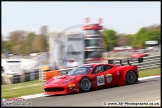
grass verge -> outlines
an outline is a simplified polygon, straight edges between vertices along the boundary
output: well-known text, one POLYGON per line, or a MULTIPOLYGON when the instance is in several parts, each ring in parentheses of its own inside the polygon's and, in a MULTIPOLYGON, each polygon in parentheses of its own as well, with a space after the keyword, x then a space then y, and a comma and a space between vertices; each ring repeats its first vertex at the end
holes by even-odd
POLYGON ((161 68, 157 68, 155 69, 146 70, 142 71, 139 71, 139 77, 143 77, 155 75, 161 74, 161 68))
POLYGON ((0 86, 3 88, 1 88, 2 92, 2 97, 5 98, 11 98, 23 96, 27 95, 31 95, 41 93, 45 92, 44 91, 43 86, 43 82, 38 80, 34 80, 34 81, 25 82, 16 84, 12 84, 4 85, 0 86))
MULTIPOLYGON (((42 93, 44 92, 43 85, 42 81, 36 80, 33 81, 25 82, 17 84, 1 85, 2 95, 3 98, 10 98, 23 96, 27 95, 31 95, 35 94, 42 93)), ((153 69, 141 71, 139 73, 139 77, 144 77, 154 75, 161 74, 160 72, 161 68, 155 68, 157 69, 153 69)))

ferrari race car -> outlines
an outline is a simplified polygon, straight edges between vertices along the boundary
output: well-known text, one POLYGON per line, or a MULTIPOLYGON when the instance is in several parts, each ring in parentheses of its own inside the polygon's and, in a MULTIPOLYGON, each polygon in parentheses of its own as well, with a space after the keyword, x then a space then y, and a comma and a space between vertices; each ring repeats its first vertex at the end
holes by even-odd
POLYGON ((148 54, 150 53, 139 53, 141 54, 132 55, 128 58, 142 58, 150 55, 148 54))
MULTIPOLYGON (((122 62, 124 60, 120 60, 120 64, 122 65, 118 65, 114 64, 114 60, 108 60, 108 64, 95 63, 89 64, 85 64, 77 67, 68 72, 66 75, 56 76, 47 81, 44 85, 45 94, 70 94, 76 92, 86 92, 91 90, 105 88, 111 86, 121 86, 138 82, 138 68, 136 65, 132 65, 130 64, 130 60, 127 59, 126 62, 127 60, 128 65, 123 65, 122 62)), ((138 58, 140 59, 136 59, 139 63, 143 61, 143 58, 138 58)))

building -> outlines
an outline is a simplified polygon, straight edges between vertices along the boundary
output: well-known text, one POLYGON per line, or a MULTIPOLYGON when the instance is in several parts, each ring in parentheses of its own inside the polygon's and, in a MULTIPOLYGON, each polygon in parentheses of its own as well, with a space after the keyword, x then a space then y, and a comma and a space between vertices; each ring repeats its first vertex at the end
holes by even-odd
POLYGON ((94 58, 102 58, 102 53, 104 52, 103 43, 102 45, 103 41, 103 38, 101 32, 100 34, 100 30, 102 30, 102 26, 101 26, 98 24, 91 24, 89 25, 83 26, 84 33, 85 39, 85 53, 84 57, 85 61, 86 62, 94 58))
POLYGON ((49 36, 50 48, 50 64, 59 66, 59 67, 64 64, 64 61, 71 59, 75 59, 78 63, 80 65, 88 62, 86 61, 95 58, 102 58, 102 54, 104 50, 102 43, 103 41, 102 34, 101 36, 100 30, 102 30, 102 26, 101 26, 98 24, 89 24, 85 26, 83 26, 83 32, 81 33, 70 33, 62 35, 59 34, 59 33, 54 36, 53 35, 49 36))
POLYGON ((66 36, 62 38, 64 38, 63 41, 64 45, 63 50, 63 59, 66 60, 73 59, 77 61, 78 63, 79 64, 83 64, 84 60, 84 46, 85 48, 84 44, 85 46, 84 39, 84 35, 80 33, 75 33, 77 34, 69 34, 66 36))

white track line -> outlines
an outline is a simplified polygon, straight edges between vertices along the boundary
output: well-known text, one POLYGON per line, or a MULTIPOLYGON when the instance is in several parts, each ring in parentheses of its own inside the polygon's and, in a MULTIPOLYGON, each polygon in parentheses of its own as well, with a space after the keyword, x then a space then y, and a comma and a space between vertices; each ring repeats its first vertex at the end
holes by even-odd
POLYGON ((153 78, 162 77, 159 75, 155 76, 151 76, 140 78, 137 79, 141 80, 152 79, 153 78))
POLYGON ((39 93, 41 94, 30 95, 19 97, 24 99, 28 99, 35 98, 48 96, 43 93, 39 93))
MULTIPOLYGON (((23 96, 19 98, 28 99, 35 98, 49 96, 44 94, 45 93, 41 93, 39 94, 32 95, 24 96, 23 96)), ((154 78, 161 77, 160 75, 158 76, 151 76, 140 78, 139 77, 139 81, 142 80, 150 79, 154 78)))

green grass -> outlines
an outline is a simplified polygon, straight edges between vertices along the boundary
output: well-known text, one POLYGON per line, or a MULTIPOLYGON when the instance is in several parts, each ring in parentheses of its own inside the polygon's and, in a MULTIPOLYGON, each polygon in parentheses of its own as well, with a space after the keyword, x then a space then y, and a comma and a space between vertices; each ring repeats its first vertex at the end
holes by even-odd
POLYGON ((142 71, 139 71, 139 77, 143 77, 155 75, 161 74, 161 68, 157 68, 155 69, 146 70, 142 71))
POLYGON ((26 95, 31 95, 39 93, 43 93, 44 91, 43 86, 43 82, 38 80, 34 80, 34 81, 25 82, 16 84, 12 84, 4 85, 0 86, 2 87, 2 97, 6 98, 17 97, 23 96, 26 95))
POLYGON ((21 87, 19 86, 24 87, 25 87, 36 84, 43 84, 42 81, 36 80, 33 81, 25 82, 14 84, 2 85, 3 89, 5 90, 9 89, 13 89, 17 87, 21 87))
MULTIPOLYGON (((2 89, 2 97, 5 98, 18 97, 26 95, 31 95, 39 93, 43 93, 44 91, 43 86, 43 82, 38 80, 36 80, 32 81, 26 82, 15 84, 1 85, 2 89)), ((144 77, 154 75, 160 74, 160 72, 161 68, 155 68, 157 69, 153 69, 142 71, 139 72, 139 77, 144 77)))

